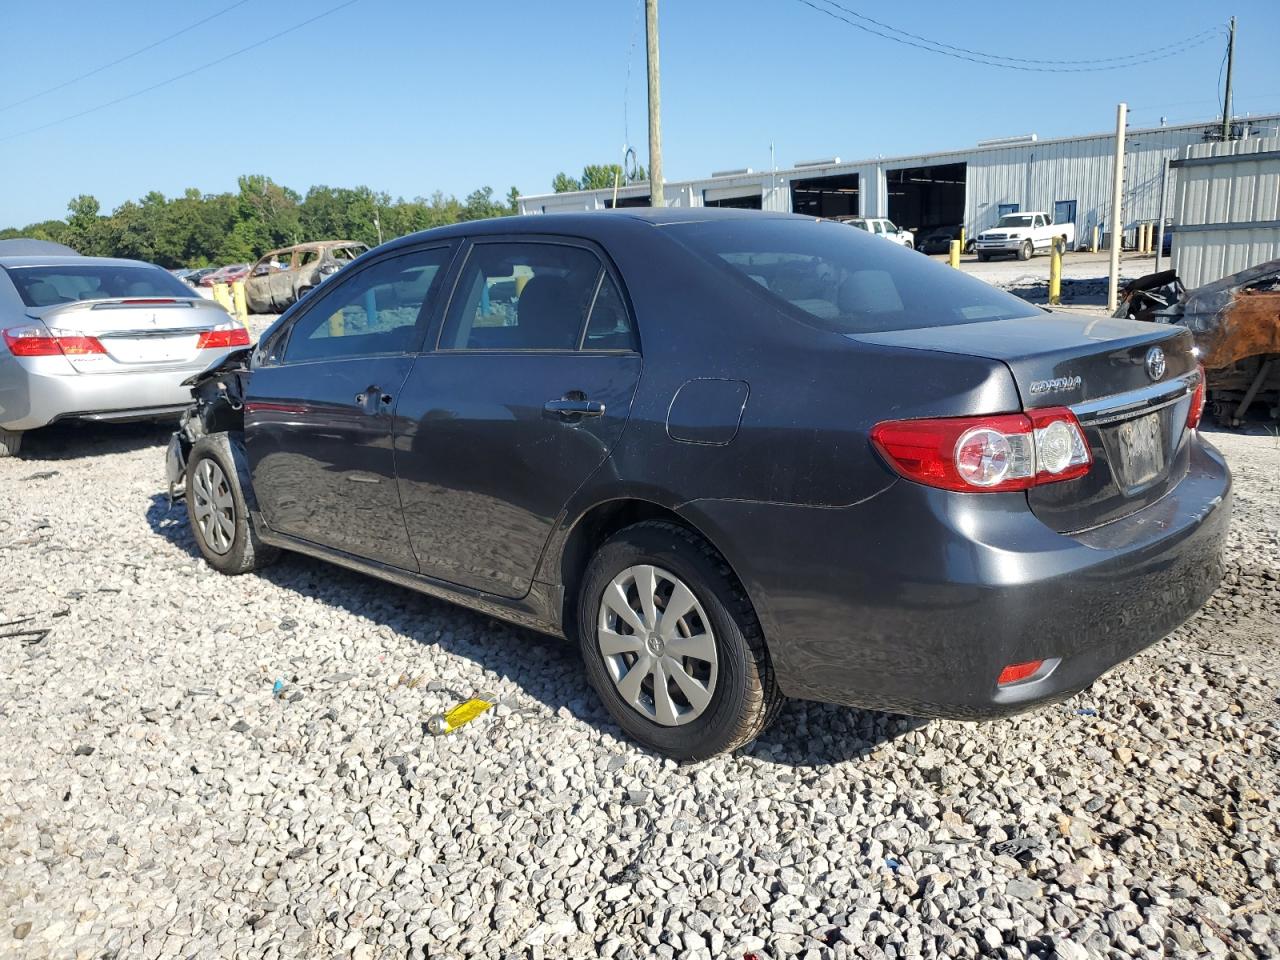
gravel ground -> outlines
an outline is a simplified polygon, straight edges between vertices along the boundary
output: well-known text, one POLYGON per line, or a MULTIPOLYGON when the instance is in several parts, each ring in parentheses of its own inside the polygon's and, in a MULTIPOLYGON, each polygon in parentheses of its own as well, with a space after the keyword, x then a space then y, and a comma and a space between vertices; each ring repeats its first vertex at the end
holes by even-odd
POLYGON ((1098 957, 1275 957, 1280 955, 1280 530, 1280 441, 1268 434, 1214 434, 1236 470, 1237 506, 1224 587, 1191 623, 1069 702, 1018 718, 979 725, 909 719, 816 704, 790 703, 773 730, 735 755, 685 767, 651 756, 624 739, 597 702, 568 646, 310 559, 289 555, 257 577, 221 578, 198 560, 181 505, 169 507, 162 482, 164 429, 138 426, 57 427, 31 435, 21 458, 0 462, 0 624, 0 665, 0 957, 326 957, 719 958, 1098 957), (428 716, 475 694, 499 705, 452 735, 425 734, 428 716))

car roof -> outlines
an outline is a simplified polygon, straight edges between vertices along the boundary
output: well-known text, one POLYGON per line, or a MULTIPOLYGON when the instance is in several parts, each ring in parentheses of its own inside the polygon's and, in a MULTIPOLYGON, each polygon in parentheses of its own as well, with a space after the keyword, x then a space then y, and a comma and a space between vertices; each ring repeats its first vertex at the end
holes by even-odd
POLYGON ((730 208, 670 207, 666 208, 627 208, 608 210, 520 215, 462 222, 434 228, 395 239, 376 249, 380 252, 435 239, 450 239, 465 236, 528 234, 556 234, 602 240, 626 234, 634 235, 641 230, 675 224, 715 221, 750 221, 786 219, 811 221, 817 218, 798 214, 730 208))
POLYGON ((9 267, 52 266, 89 266, 93 265, 110 266, 149 267, 162 269, 153 264, 138 260, 119 258, 91 257, 76 255, 28 255, 24 256, 10 256, 0 257, 0 266, 9 267))

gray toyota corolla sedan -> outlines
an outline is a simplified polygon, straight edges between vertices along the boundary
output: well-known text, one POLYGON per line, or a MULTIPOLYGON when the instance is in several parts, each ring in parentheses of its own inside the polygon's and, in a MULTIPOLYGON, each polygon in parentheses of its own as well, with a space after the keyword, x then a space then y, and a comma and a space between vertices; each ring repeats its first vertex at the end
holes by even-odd
POLYGON ((404 237, 370 252, 282 316, 251 351, 240 351, 192 383, 196 400, 170 446, 169 480, 183 486, 197 545, 219 571, 243 574, 285 549, 306 553, 578 642, 591 683, 626 733, 676 758, 702 758, 755 738, 787 695, 936 717, 991 718, 1069 696, 1186 620, 1216 588, 1231 484, 1223 459, 1198 433, 1204 383, 1185 329, 1041 310, 972 278, 844 225, 791 215, 693 209, 525 217, 461 224, 404 237))
POLYGON ((76 256, 0 256, 0 457, 17 453, 24 432, 66 418, 118 420, 178 415, 191 398, 182 381, 225 356, 229 349, 249 344, 247 331, 214 302, 205 300, 162 268, 138 261, 76 256))

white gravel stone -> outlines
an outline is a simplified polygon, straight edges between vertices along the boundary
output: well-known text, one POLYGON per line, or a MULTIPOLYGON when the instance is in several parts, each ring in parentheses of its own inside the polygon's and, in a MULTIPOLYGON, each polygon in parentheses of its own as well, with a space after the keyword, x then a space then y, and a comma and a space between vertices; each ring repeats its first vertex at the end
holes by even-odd
POLYGON ((0 956, 231 957, 689 957, 917 958, 1280 956, 1280 671, 1280 443, 1267 435, 1212 434, 1234 466, 1237 498, 1223 587, 1193 621, 1070 701, 1005 721, 977 725, 913 720, 818 704, 790 703, 773 729, 739 754, 684 767, 639 751, 606 716, 567 645, 296 555, 255 576, 221 578, 197 559, 181 505, 170 508, 163 493, 163 431, 149 426, 59 427, 30 436, 22 458, 0 461, 0 621, 50 631, 38 644, 0 637, 0 956), (427 736, 424 720, 461 699, 483 693, 501 705, 448 737, 427 736))

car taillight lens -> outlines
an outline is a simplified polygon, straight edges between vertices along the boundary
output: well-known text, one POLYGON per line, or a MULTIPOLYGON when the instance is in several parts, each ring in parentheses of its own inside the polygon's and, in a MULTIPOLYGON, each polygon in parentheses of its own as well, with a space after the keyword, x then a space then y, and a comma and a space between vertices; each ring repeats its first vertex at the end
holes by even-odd
POLYGON ((1026 679, 1036 673, 1045 662, 1041 659, 1008 665, 1003 668, 998 677, 997 683, 1002 686, 1019 682, 1026 679))
POLYGON ((1076 417, 1068 408, 1061 407, 1030 411, 1024 414, 889 421, 875 425, 870 434, 875 446, 898 473, 911 480, 947 490, 971 492, 997 492, 1027 489, 1034 486, 1076 478, 1090 471, 1092 455, 1076 417))
POLYGON ((57 356, 61 355, 70 356, 98 354, 105 354, 106 350, 96 337, 65 333, 55 334, 41 325, 3 329, 3 339, 11 354, 20 357, 57 356))
POLYGON ((1202 363, 1198 368, 1199 378, 1193 392, 1187 419, 1187 429, 1197 429, 1202 417, 1206 400, 1206 373, 1202 363))
POLYGON ((197 349, 226 348, 246 346, 250 346, 250 338, 247 329, 237 324, 223 324, 216 328, 201 334, 197 343, 197 349))

